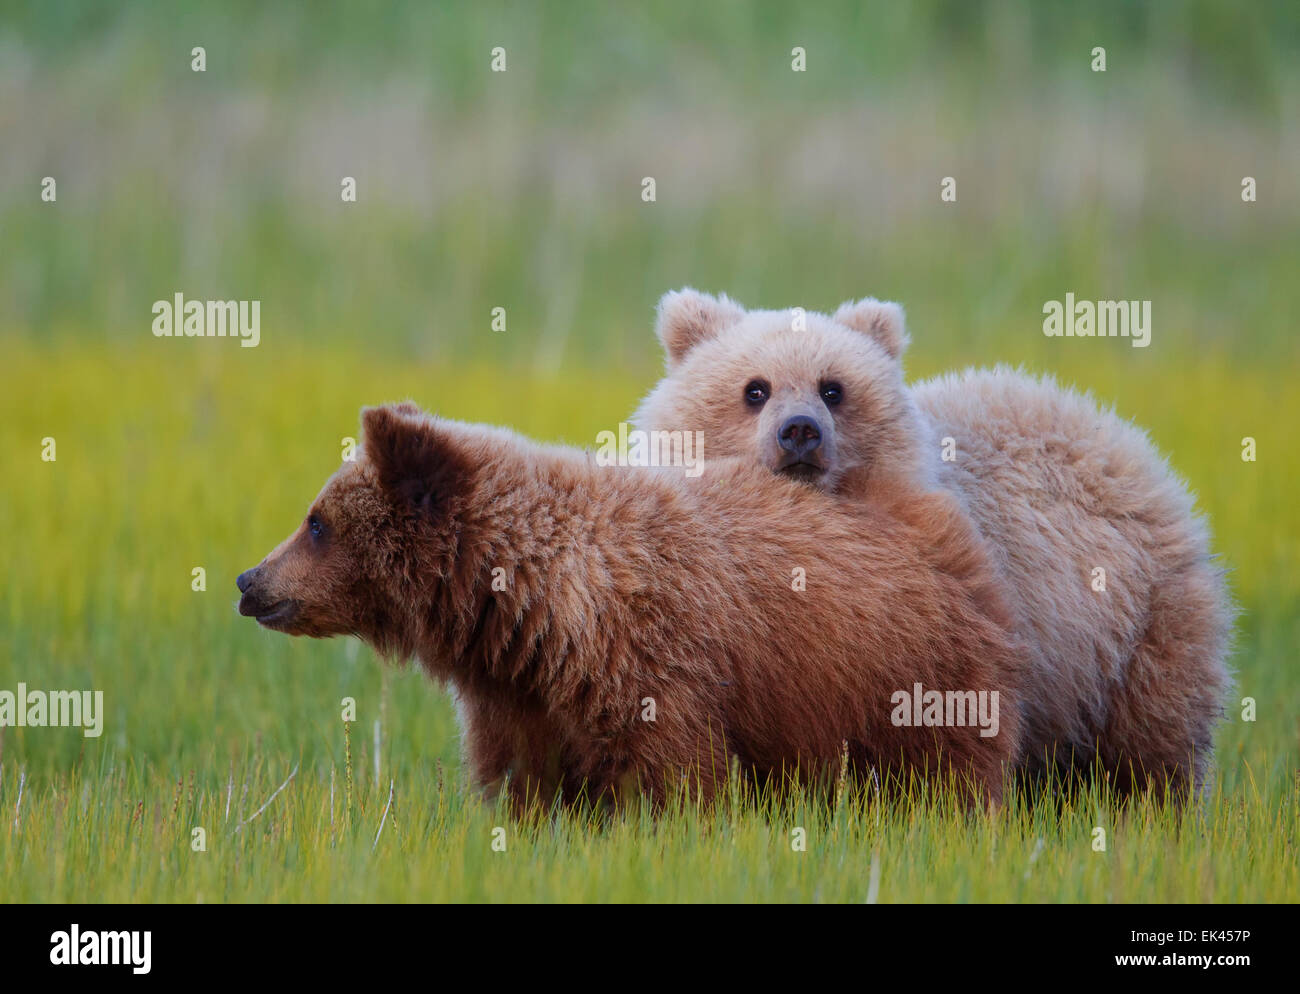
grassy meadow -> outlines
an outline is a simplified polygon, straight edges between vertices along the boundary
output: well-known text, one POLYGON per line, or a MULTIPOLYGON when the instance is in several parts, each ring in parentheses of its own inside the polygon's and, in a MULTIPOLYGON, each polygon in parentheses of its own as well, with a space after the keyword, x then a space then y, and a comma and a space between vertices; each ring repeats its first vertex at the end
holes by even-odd
POLYGON ((1295 505, 1300 232, 1296 15, 1284 5, 1096 4, 1087 15, 1062 5, 930 2, 870 5, 673 4, 621 18, 599 5, 400 4, 359 24, 348 5, 107 8, 79 3, 0 7, 0 480, 0 688, 103 690, 103 736, 71 728, 0 728, 0 900, 8 902, 449 901, 789 901, 1282 902, 1300 899, 1300 513, 1295 505), (831 308, 870 293, 908 308, 911 379, 970 364, 1015 363, 1080 387, 1144 427, 1197 494, 1241 610, 1233 662, 1238 684, 1218 739, 1218 776, 1203 804, 1178 813, 1143 803, 1121 813, 1104 795, 974 816, 939 798, 885 804, 870 796, 731 798, 714 812, 571 814, 520 826, 467 786, 450 699, 415 671, 386 667, 354 640, 288 640, 236 615, 234 578, 295 527, 369 403, 408 398, 446 416, 505 424, 536 438, 586 445, 627 416, 661 373, 652 307, 662 292, 689 283, 753 306, 831 308), (261 345, 153 337, 150 304, 180 291, 190 298, 261 299, 261 345), (1153 344, 1044 338, 1041 305, 1065 295, 1153 301, 1153 344), (1090 49, 1108 45, 1107 73, 1088 70, 1090 49), (340 176, 358 178, 358 202, 340 202, 340 176), (487 71, 492 46, 508 49, 508 72, 487 71), (807 47, 809 72, 790 72, 791 46, 807 47), (940 203, 939 180, 956 176, 958 201, 940 203), (207 72, 191 72, 190 49, 207 46, 207 72), (57 201, 40 201, 42 177, 58 178, 57 201), (657 178, 657 201, 641 200, 642 177, 657 178), (1258 201, 1240 199, 1246 175, 1258 179, 1258 201), (489 328, 495 306, 507 308, 506 331, 489 328), (1242 461, 1242 438, 1255 438, 1258 460, 1242 461))

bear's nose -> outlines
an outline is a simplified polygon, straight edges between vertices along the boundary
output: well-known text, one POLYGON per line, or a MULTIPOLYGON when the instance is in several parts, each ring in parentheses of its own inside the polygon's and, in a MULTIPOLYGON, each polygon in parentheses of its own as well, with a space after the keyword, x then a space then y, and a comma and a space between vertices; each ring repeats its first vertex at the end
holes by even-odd
POLYGON ((241 593, 245 593, 255 580, 260 567, 254 567, 243 572, 238 576, 236 581, 238 589, 241 593))
POLYGON ((798 456, 802 456, 818 448, 821 443, 821 433, 818 424, 812 417, 805 415, 796 415, 784 422, 779 432, 779 443, 782 449, 798 456))

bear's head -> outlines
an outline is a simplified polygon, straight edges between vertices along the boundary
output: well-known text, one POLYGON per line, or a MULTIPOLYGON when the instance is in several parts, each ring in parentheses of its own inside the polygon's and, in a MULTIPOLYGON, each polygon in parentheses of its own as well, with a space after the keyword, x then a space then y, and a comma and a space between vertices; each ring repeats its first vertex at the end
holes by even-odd
POLYGON ((869 298, 844 304, 832 316, 798 310, 747 310, 725 296, 714 297, 688 288, 666 294, 659 304, 657 334, 666 352, 667 375, 643 401, 633 420, 644 431, 700 430, 709 456, 752 458, 774 472, 832 491, 842 489, 860 492, 878 484, 898 483, 908 487, 925 478, 922 425, 903 380, 901 357, 908 341, 901 306, 869 298))
POLYGON ((452 514, 470 472, 450 447, 438 444, 436 423, 411 403, 364 409, 363 442, 354 461, 345 462, 326 483, 297 529, 258 564, 238 576, 239 613, 254 618, 264 627, 291 634, 322 637, 353 633, 386 653, 410 655, 411 647, 401 641, 418 628, 419 619, 402 616, 412 602, 410 591, 444 568, 444 553, 454 545, 452 514))

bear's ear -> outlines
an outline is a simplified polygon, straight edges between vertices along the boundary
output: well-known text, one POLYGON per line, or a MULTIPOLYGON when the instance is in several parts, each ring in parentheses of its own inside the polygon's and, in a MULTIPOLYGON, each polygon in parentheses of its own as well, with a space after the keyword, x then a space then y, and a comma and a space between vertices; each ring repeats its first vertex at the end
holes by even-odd
POLYGON ((399 500, 421 511, 429 512, 456 484, 456 462, 442 444, 434 422, 413 404, 406 402, 402 404, 363 408, 362 419, 365 456, 375 469, 380 485, 399 500))
POLYGON ((902 308, 898 303, 880 301, 874 298, 865 298, 856 302, 847 302, 839 307, 831 318, 837 322, 866 335, 881 345, 892 358, 900 359, 909 341, 902 308))
POLYGON ((667 354, 670 366, 680 362, 689 351, 724 328, 741 320, 745 314, 744 308, 724 295, 717 297, 686 287, 681 290, 668 292, 660 300, 657 311, 656 333, 667 354))

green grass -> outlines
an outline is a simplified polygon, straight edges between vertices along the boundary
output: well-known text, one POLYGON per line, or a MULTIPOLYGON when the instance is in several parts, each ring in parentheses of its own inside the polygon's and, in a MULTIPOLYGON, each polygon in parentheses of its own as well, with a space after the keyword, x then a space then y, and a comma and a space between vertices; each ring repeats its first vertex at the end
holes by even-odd
MULTIPOLYGON (((230 341, 151 342, 135 350, 14 344, 8 351, 2 387, 12 404, 0 427, 3 605, 0 688, 102 688, 106 715, 103 737, 88 740, 76 729, 5 729, 0 746, 0 893, 8 900, 254 901, 269 900, 867 900, 874 860, 880 901, 1294 901, 1298 890, 1296 726, 1300 543, 1286 489, 1300 466, 1280 429, 1300 417, 1285 369, 1232 364, 1210 355, 1179 364, 1113 363, 1102 344, 1073 356, 1063 371, 1147 426, 1199 493, 1244 608, 1238 653, 1239 693, 1258 702, 1258 721, 1242 722, 1235 707, 1219 736, 1220 777, 1203 807, 1178 814, 1144 805, 1121 816, 1103 797, 971 817, 954 805, 847 798, 833 807, 797 795, 653 819, 636 810, 597 823, 579 813, 527 828, 479 799, 464 783, 451 704, 421 674, 385 668, 357 642, 292 640, 257 628, 235 614, 233 578, 290 530, 338 458, 363 403, 409 396, 447 415, 510 424, 531 435, 583 444, 625 415, 654 377, 576 370, 550 378, 512 377, 507 388, 492 363, 462 369, 276 346, 243 351, 230 341), (341 699, 355 697, 350 808, 341 699), (1259 437, 1260 462, 1240 462, 1242 434, 1259 437), (57 438, 57 462, 40 462, 40 439, 57 438), (297 775, 257 818, 240 827, 296 769, 297 775), (207 568, 208 591, 190 590, 192 567, 207 568), (193 828, 206 829, 207 852, 191 851, 193 828), (507 829, 505 853, 490 848, 496 825, 507 829), (807 851, 790 848, 796 826, 807 831, 807 851), (1091 849, 1096 826, 1106 830, 1106 852, 1091 849), (394 802, 376 843, 391 781, 394 802), (377 777, 374 724, 381 726, 377 777)), ((917 366, 940 365, 941 358, 918 349, 917 366)))
POLYGON ((332 772, 327 760, 295 778, 258 818, 246 822, 289 774, 265 756, 241 756, 230 771, 209 759, 198 771, 168 775, 132 766, 81 768, 31 788, 18 828, 6 831, 5 896, 12 901, 532 901, 881 901, 1115 902, 1280 901, 1295 898, 1295 793, 1208 797, 1204 815, 1146 808, 1120 815, 1093 796, 1063 810, 1018 807, 993 818, 963 816, 958 805, 934 799, 887 806, 848 791, 837 806, 800 796, 732 805, 708 814, 688 809, 655 819, 639 808, 604 820, 571 814, 540 824, 520 825, 466 793, 454 776, 426 764, 398 779, 389 808, 387 784, 364 775, 347 807, 342 762, 332 772), (192 851, 193 826, 207 827, 207 852, 192 851), (1105 852, 1094 850, 1098 828, 1104 831, 1105 852), (802 828, 807 849, 795 847, 802 828))

